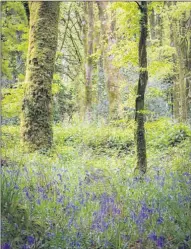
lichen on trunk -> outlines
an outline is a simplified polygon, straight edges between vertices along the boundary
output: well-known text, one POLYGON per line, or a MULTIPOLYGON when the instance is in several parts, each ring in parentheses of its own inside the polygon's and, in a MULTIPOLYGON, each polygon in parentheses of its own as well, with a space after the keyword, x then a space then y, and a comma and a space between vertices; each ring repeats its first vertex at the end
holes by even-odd
POLYGON ((21 126, 21 131, 22 141, 25 147, 30 151, 45 149, 51 148, 52 142, 52 96, 51 85, 54 69, 54 63, 57 45, 57 41, 59 8, 59 2, 49 2, 46 1, 42 2, 29 2, 30 14, 30 22, 29 43, 26 74, 25 81, 25 88, 24 97, 22 105, 21 126))

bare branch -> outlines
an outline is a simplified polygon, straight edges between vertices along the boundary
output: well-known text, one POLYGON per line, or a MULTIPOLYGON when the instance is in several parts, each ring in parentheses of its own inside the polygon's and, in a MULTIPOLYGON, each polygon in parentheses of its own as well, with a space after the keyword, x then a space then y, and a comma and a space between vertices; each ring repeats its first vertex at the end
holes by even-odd
POLYGON ((142 11, 142 7, 138 1, 135 1, 135 4, 136 2, 138 6, 141 11, 142 11))

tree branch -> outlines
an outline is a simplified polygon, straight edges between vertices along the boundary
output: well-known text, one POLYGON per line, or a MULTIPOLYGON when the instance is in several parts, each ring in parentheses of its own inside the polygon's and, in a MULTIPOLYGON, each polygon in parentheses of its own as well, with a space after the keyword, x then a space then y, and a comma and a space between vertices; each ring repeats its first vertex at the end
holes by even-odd
POLYGON ((138 6, 141 11, 142 11, 142 7, 138 1, 135 1, 135 4, 136 2, 138 6))

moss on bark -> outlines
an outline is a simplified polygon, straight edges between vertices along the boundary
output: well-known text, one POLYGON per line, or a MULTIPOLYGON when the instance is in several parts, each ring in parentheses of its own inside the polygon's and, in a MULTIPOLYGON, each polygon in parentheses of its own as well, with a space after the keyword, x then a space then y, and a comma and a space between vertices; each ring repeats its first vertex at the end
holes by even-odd
POLYGON ((145 129, 144 122, 145 124, 144 115, 144 97, 148 79, 147 62, 147 46, 146 44, 148 31, 147 27, 148 23, 147 4, 147 2, 141 1, 140 8, 141 12, 140 27, 139 51, 139 65, 140 69, 138 85, 137 92, 136 105, 136 109, 135 118, 137 125, 136 135, 137 157, 137 169, 139 169, 140 174, 142 174, 146 173, 147 167, 146 146, 145 129))
POLYGON ((30 14, 30 22, 29 43, 26 74, 25 83, 25 92, 22 106, 21 125, 21 129, 22 141, 28 150, 32 151, 42 149, 47 149, 51 147, 52 143, 52 98, 51 85, 54 69, 54 63, 57 45, 58 22, 59 10, 59 2, 29 2, 30 14))

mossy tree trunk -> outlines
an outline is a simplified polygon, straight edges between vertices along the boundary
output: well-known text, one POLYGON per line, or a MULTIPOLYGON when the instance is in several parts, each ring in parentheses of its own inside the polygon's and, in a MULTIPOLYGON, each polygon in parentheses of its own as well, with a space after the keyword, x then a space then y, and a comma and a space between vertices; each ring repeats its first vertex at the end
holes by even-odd
POLYGON ((142 1, 139 6, 141 11, 140 28, 139 52, 139 66, 140 70, 139 77, 137 92, 136 105, 136 111, 135 118, 137 126, 136 135, 137 157, 137 168, 140 172, 141 174, 145 173, 147 168, 146 147, 145 131, 144 122, 145 124, 144 117, 144 99, 146 87, 148 79, 147 62, 147 49, 146 45, 147 37, 147 27, 148 23, 147 8, 147 2, 142 1))
POLYGON ((85 2, 85 17, 86 15, 85 21, 87 26, 84 35, 85 36, 84 40, 85 62, 85 119, 91 120, 92 104, 92 80, 93 62, 92 58, 93 50, 94 28, 94 17, 93 6, 93 2, 85 2))
POLYGON ((174 97, 174 116, 178 121, 185 122, 190 118, 189 113, 190 106, 189 105, 189 98, 191 90, 190 83, 190 58, 189 60, 191 47, 190 48, 191 31, 187 32, 188 29, 187 24, 188 15, 187 17, 185 11, 182 15, 181 19, 178 21, 174 19, 172 19, 172 29, 171 40, 173 45, 176 49, 176 60, 174 63, 176 68, 175 72, 177 75, 176 79, 174 83, 174 87, 173 91, 174 97), (178 75, 177 73, 178 70, 178 75))
POLYGON ((30 16, 30 22, 29 43, 26 74, 25 83, 25 91, 22 105, 21 126, 22 141, 29 151, 47 149, 51 147, 53 134, 52 133, 52 98, 51 85, 54 69, 54 63, 57 45, 58 22, 59 14, 59 1, 51 2, 45 1, 43 2, 29 2, 30 16))

